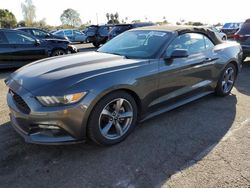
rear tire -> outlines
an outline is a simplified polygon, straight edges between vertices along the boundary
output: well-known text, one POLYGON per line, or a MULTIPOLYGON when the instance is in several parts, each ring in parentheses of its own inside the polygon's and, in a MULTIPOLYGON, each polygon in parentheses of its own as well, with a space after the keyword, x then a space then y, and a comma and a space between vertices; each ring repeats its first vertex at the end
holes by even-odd
POLYGON ((122 141, 131 133, 135 126, 137 121, 137 106, 135 101, 133 97, 127 93, 122 91, 118 91, 109 94, 103 97, 96 105, 91 113, 88 123, 87 132, 88 130, 88 136, 91 140, 97 144, 102 145, 111 145, 116 144, 122 141))
POLYGON ((229 63, 225 68, 222 73, 216 87, 215 92, 217 96, 225 96, 229 95, 234 85, 237 75, 237 71, 235 65, 233 63, 229 63))

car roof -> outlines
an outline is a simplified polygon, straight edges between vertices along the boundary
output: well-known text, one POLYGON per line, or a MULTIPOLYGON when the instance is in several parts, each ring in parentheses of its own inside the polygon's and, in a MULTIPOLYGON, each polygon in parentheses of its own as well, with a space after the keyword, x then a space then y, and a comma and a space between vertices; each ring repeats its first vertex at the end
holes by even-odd
POLYGON ((205 35, 211 39, 215 44, 219 44, 224 42, 219 38, 217 34, 208 27, 195 26, 183 25, 178 26, 172 25, 163 25, 161 26, 151 26, 136 28, 132 30, 147 30, 160 31, 171 32, 175 32, 179 35, 187 33, 200 33, 205 35))
POLYGON ((18 28, 14 28, 18 30, 19 29, 35 29, 44 30, 44 29, 33 27, 16 27, 18 28))
POLYGON ((4 32, 5 31, 16 32, 24 34, 30 36, 32 38, 36 38, 36 37, 28 33, 21 30, 11 29, 1 29, 0 27, 0 32, 3 31, 4 32))

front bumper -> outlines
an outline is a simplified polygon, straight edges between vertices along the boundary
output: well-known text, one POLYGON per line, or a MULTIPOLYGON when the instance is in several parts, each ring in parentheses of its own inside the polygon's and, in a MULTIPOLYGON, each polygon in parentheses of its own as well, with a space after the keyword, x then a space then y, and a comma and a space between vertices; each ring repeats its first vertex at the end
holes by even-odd
POLYGON ((72 45, 68 45, 68 51, 71 53, 75 53, 79 52, 79 51, 76 46, 72 45))
POLYGON ((84 142, 86 139, 86 129, 89 112, 88 111, 89 102, 91 101, 90 98, 94 96, 90 92, 81 102, 73 105, 68 106, 56 107, 44 107, 34 98, 30 92, 18 85, 18 89, 12 86, 18 84, 14 81, 7 86, 10 86, 10 91, 7 95, 7 101, 10 111, 10 117, 11 123, 15 130, 24 138, 26 142, 30 143, 43 144, 64 144, 84 142), (20 107, 20 103, 22 106, 23 104, 16 100, 16 96, 13 95, 19 95, 28 106, 20 107), (25 110, 22 108, 29 108, 29 110, 25 110))

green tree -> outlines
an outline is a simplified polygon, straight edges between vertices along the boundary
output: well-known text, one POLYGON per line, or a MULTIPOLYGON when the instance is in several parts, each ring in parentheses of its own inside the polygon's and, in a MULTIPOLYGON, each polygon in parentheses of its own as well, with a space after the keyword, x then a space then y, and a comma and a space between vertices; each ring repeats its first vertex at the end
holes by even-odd
POLYGON ((115 14, 111 13, 112 14, 107 13, 106 16, 108 20, 108 22, 106 23, 111 24, 119 24, 119 14, 116 12, 115 14))
POLYGON ((25 3, 21 3, 22 12, 23 14, 24 20, 26 24, 26 26, 32 26, 35 20, 36 16, 36 8, 32 1, 33 0, 25 0, 25 3))
POLYGON ((60 19, 63 25, 68 25, 72 27, 78 27, 80 26, 82 22, 80 18, 80 15, 76 10, 72 9, 69 8, 69 9, 64 10, 60 17, 60 19))
POLYGON ((19 27, 25 27, 26 25, 25 21, 23 20, 22 20, 18 22, 17 25, 19 27))
POLYGON ((0 27, 5 28, 11 28, 16 27, 17 22, 14 14, 8 10, 6 9, 0 9, 0 27))

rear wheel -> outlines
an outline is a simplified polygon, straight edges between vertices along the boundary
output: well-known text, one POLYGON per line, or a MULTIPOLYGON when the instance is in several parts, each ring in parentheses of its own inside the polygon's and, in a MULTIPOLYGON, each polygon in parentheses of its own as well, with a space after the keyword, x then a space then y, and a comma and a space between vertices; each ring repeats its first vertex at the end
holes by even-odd
POLYGON ((115 92, 108 95, 101 99, 97 104, 93 110, 90 117, 88 124, 88 134, 91 140, 98 144, 103 145, 110 145, 118 143, 125 139, 131 132, 136 125, 137 117, 137 106, 135 101, 132 96, 125 92, 119 91, 120 92, 115 92))
POLYGON ((58 50, 54 50, 52 53, 52 56, 57 56, 64 55, 67 53, 65 51, 61 49, 56 49, 58 50))
POLYGON ((220 78, 217 84, 216 90, 215 90, 217 95, 220 96, 225 96, 229 95, 234 85, 236 78, 237 74, 236 72, 236 68, 234 64, 230 63, 225 67, 225 68, 222 73, 220 78))

